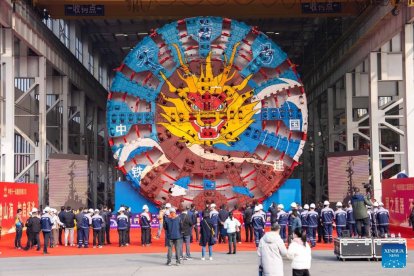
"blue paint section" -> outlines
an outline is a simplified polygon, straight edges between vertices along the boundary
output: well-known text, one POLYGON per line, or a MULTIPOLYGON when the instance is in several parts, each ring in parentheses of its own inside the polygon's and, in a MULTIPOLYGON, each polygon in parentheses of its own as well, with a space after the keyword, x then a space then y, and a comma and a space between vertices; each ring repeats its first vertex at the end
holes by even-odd
POLYGON ((298 75, 290 68, 289 70, 285 70, 279 77, 281 78, 290 79, 295 81, 300 82, 298 75))
POLYGON ((154 75, 158 75, 158 74, 163 68, 159 63, 158 56, 159 50, 155 42, 151 38, 147 36, 129 53, 125 59, 124 63, 135 72, 151 71, 154 75))
MULTIPOLYGON (((234 142, 230 143, 230 147, 224 144, 216 144, 212 146, 215 147, 215 148, 228 151, 245 151, 251 153, 252 155, 255 151, 261 140, 250 137, 250 135, 244 135, 248 130, 246 129, 238 138, 241 140, 234 142)), ((260 114, 255 114, 252 119, 255 121, 249 126, 252 128, 257 129, 261 129, 262 125, 261 117, 260 114)))
POLYGON ((133 213, 138 213, 142 211, 142 206, 146 204, 149 208, 149 211, 154 214, 158 213, 158 209, 156 205, 142 196, 139 192, 139 188, 133 188, 132 182, 126 181, 115 182, 115 211, 119 210, 120 206, 123 205, 131 207, 133 213))
POLYGON ((200 56, 205 57, 208 55, 211 49, 211 42, 218 38, 221 34, 222 23, 222 19, 218 17, 199 17, 193 18, 186 19, 186 25, 188 34, 196 41, 199 43, 199 50, 200 56))
POLYGON ((233 20, 232 22, 231 20, 231 35, 226 46, 227 46, 224 52, 224 53, 228 60, 230 59, 234 46, 236 43, 242 41, 247 35, 250 32, 251 28, 247 25, 243 23, 239 22, 233 20))
POLYGON ((301 111, 294 103, 287 101, 279 108, 262 108, 261 113, 261 119, 264 121, 270 121, 274 120, 279 121, 283 121, 283 122, 287 128, 293 131, 302 131, 302 124, 303 120, 301 111))
POLYGON ((169 50, 170 50, 176 64, 176 67, 171 70, 171 72, 166 72, 166 77, 170 77, 175 70, 175 69, 179 67, 180 65, 178 57, 176 50, 176 48, 172 46, 173 44, 177 45, 181 53, 181 55, 184 59, 185 56, 180 39, 177 22, 173 22, 173 23, 168 24, 157 30, 157 32, 162 38, 168 46, 169 50))
POLYGON ((287 55, 272 41, 264 34, 260 33, 256 38, 252 44, 251 48, 253 52, 253 58, 245 68, 241 71, 241 75, 245 77, 251 74, 255 74, 263 67, 271 68, 275 68, 281 64, 287 59, 287 55))
POLYGON ((249 189, 250 188, 238 186, 234 186, 236 187, 232 187, 233 192, 239 194, 247 196, 251 198, 254 198, 254 194, 251 193, 249 189))
POLYGON ((204 190, 215 190, 216 188, 216 182, 208 179, 203 179, 203 184, 204 190))
POLYGON ((142 173, 146 166, 145 164, 137 164, 128 171, 126 176, 127 180, 131 181, 133 187, 135 188, 139 188, 140 186, 140 182, 142 173))
POLYGON ((257 141, 257 142, 280 151, 278 152, 283 152, 290 157, 294 158, 300 146, 300 140, 293 140, 295 139, 288 140, 288 138, 280 136, 281 135, 276 135, 260 128, 254 128, 250 125, 242 135, 244 139, 248 139, 257 141))
MULTIPOLYGON (((131 96, 138 97, 143 100, 147 102, 152 102, 158 97, 159 91, 141 85, 136 82, 132 81, 121 73, 117 72, 111 87, 111 91, 113 92, 126 93, 131 96)), ((159 89, 162 87, 159 85, 159 89)))
POLYGON ((187 177, 183 177, 177 180, 174 184, 186 189, 188 189, 188 185, 190 184, 191 180, 189 176, 185 176, 187 177))
POLYGON ((302 204, 301 197, 301 179, 288 179, 281 187, 263 202, 263 206, 265 211, 267 211, 271 204, 275 202, 278 204, 283 204, 285 208, 285 212, 290 210, 290 203, 294 202, 302 204))
MULTIPOLYGON (((254 94, 256 95, 260 93, 263 90, 271 85, 286 84, 288 83, 278 78, 274 78, 263 82, 259 84, 261 85, 254 84, 255 89, 254 94)), ((274 92, 276 93, 277 91, 275 90, 274 92)))
POLYGON ((119 137, 124 135, 128 133, 133 125, 146 125, 151 124, 155 129, 154 118, 154 112, 132 112, 129 107, 125 102, 121 102, 110 100, 108 100, 107 105, 107 123, 108 133, 110 137, 119 137))

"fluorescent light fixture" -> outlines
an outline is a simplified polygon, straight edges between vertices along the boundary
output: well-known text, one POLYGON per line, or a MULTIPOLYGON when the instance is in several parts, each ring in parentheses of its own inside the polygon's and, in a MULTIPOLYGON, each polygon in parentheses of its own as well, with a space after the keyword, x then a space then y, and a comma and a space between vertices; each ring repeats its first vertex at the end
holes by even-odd
POLYGON ((129 34, 121 33, 117 33, 114 35, 118 37, 122 36, 127 37, 128 35, 129 34))
POLYGON ((148 33, 144 32, 138 32, 137 35, 148 35, 148 33))
POLYGON ((273 34, 275 33, 271 31, 267 31, 266 34, 273 34))
POLYGON ((279 35, 280 33, 279 32, 275 32, 275 35, 279 35))

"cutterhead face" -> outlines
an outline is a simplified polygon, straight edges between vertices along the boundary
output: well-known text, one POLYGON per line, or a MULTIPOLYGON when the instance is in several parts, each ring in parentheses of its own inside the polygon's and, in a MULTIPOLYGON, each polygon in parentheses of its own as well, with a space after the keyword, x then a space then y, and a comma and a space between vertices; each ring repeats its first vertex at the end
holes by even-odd
MULTIPOLYGON (((242 93, 238 92, 244 90, 247 86, 251 76, 246 77, 239 85, 231 85, 230 83, 237 73, 232 67, 236 47, 235 45, 234 53, 229 63, 223 65, 224 69, 221 73, 214 75, 212 67, 212 58, 210 52, 205 61, 205 65, 201 65, 199 76, 192 74, 187 64, 184 63, 180 56, 181 66, 183 73, 177 73, 179 77, 185 85, 181 88, 176 87, 164 77, 171 93, 176 93, 179 97, 169 97, 161 93, 165 104, 158 105, 163 111, 162 115, 166 121, 158 123, 166 128, 173 134, 193 144, 211 145, 220 143, 229 145, 230 142, 237 141, 240 134, 254 121, 253 116, 257 111, 255 108, 259 102, 252 100, 253 90, 242 93)), ((181 53, 177 50, 179 57, 181 53)))

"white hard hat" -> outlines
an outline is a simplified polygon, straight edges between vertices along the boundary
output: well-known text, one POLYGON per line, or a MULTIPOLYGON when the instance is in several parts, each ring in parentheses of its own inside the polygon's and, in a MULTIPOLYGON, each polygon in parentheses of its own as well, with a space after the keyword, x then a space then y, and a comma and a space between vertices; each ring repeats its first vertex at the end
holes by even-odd
POLYGON ((312 209, 316 208, 316 205, 313 203, 311 203, 310 206, 310 208, 314 208, 312 209))
POLYGON ((263 205, 262 204, 258 204, 258 207, 261 209, 259 210, 263 210, 263 205))
POLYGON ((283 204, 279 204, 278 207, 278 208, 283 209, 284 209, 284 205, 283 204))
POLYGON ((373 205, 374 207, 378 207, 379 205, 378 201, 377 203, 376 201, 373 205))
POLYGON ((349 199, 348 204, 351 204, 351 200, 350 201, 349 199))
POLYGON ((51 209, 52 213, 57 213, 57 209, 53 208, 51 209))
POLYGON ((342 207, 342 203, 341 202, 337 202, 336 205, 336 207, 342 207))
POLYGON ((169 212, 170 210, 170 213, 176 213, 176 209, 174 208, 170 208, 169 212))
POLYGON ((254 211, 257 212, 261 210, 259 206, 255 206, 254 211))
POLYGON ((143 205, 142 209, 145 210, 149 210, 148 206, 147 205, 143 205))
POLYGON ((329 201, 325 200, 324 202, 324 206, 330 205, 329 201))
POLYGON ((292 202, 290 206, 292 207, 290 208, 297 208, 297 204, 294 202, 292 202))
POLYGON ((125 208, 124 207, 120 207, 119 210, 119 212, 121 212, 125 211, 125 208))
POLYGON ((384 206, 383 202, 379 202, 379 204, 378 202, 379 206, 384 206))
POLYGON ((166 203, 165 207, 167 208, 171 208, 172 207, 170 203, 166 203))
POLYGON ((303 208, 306 210, 310 209, 309 208, 309 205, 307 204, 305 204, 303 208))
POLYGON ((99 213, 99 210, 97 209, 94 210, 95 213, 99 213))
POLYGON ((49 212, 51 211, 51 208, 47 206, 47 207, 44 208, 44 212, 48 213, 49 212))
POLYGON ((215 208, 216 206, 215 202, 214 204, 213 202, 210 206, 210 207, 215 208))
POLYGON ((34 207, 33 209, 32 207, 31 213, 39 212, 38 211, 38 209, 34 207))
POLYGON ((91 207, 88 211, 89 213, 93 213, 94 211, 91 207))

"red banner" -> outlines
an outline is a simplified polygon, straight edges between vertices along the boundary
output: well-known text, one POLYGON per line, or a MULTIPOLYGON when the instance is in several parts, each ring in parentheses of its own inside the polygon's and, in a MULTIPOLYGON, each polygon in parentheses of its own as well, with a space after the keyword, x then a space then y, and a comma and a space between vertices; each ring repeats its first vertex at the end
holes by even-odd
POLYGON ((408 221, 408 217, 410 213, 410 208, 411 204, 414 200, 414 178, 403 178, 399 179, 389 179, 383 180, 382 185, 382 199, 385 206, 384 207, 389 210, 390 218, 390 224, 395 226, 404 227, 409 227, 408 221))
POLYGON ((0 219, 1 235, 10 233, 15 232, 15 221, 16 213, 17 209, 22 209, 22 219, 24 223, 29 216, 29 214, 33 207, 39 208, 38 203, 38 184, 20 183, 0 182, 0 219))

